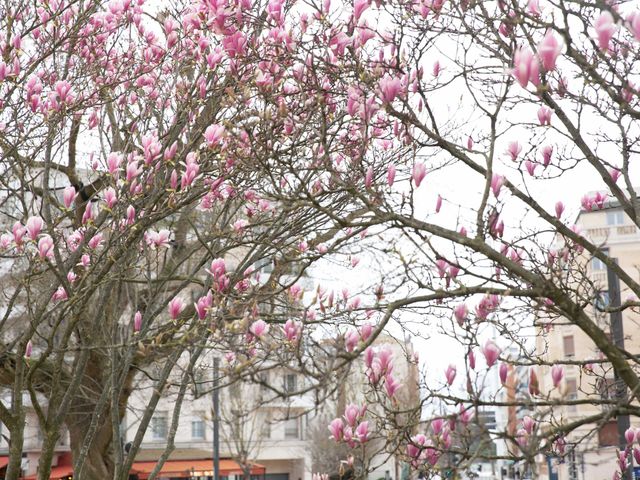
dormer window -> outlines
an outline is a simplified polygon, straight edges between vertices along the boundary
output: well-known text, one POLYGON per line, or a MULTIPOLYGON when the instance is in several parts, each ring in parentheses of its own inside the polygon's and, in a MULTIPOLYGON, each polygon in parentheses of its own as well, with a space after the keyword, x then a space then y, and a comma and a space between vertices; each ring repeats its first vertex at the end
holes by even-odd
POLYGON ((624 224, 624 212, 621 210, 606 211, 606 219, 607 225, 611 226, 622 225, 624 224))

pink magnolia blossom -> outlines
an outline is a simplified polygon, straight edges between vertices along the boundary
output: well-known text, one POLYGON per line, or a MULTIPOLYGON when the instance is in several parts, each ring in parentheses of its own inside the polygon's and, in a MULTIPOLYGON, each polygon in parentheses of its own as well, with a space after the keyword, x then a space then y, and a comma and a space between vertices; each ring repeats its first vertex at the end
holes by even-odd
POLYGON ((387 183, 389 187, 393 186, 395 180, 396 170, 395 164, 391 163, 388 167, 387 172, 387 183))
POLYGON ((269 330, 269 326, 263 319, 259 319, 252 323, 249 329, 251 333, 256 337, 260 338, 267 334, 269 330))
POLYGON ((203 320, 206 316, 209 310, 213 303, 213 296, 210 290, 207 295, 200 297, 194 305, 197 315, 200 320, 203 320))
POLYGON ((69 209, 73 203, 75 199, 76 195, 76 191, 74 187, 72 186, 68 186, 64 189, 63 194, 63 203, 65 207, 65 208, 69 209))
POLYGON ((355 435, 359 442, 362 443, 366 443, 368 439, 368 421, 362 421, 358 426, 355 431, 355 435))
POLYGON ((134 315, 134 325, 133 323, 134 329, 134 333, 138 333, 141 329, 142 323, 142 315, 140 311, 136 311, 134 315))
POLYGON ((621 175, 621 171, 619 169, 615 168, 611 168, 609 171, 609 176, 610 174, 611 179, 615 184, 621 175))
POLYGON ((502 386, 506 384, 506 382, 508 374, 508 365, 504 362, 500 364, 499 369, 499 375, 502 386))
POLYGON ((353 404, 349 404, 345 409, 344 418, 348 425, 355 427, 358 421, 361 416, 361 409, 357 405, 353 404))
POLYGON ((540 16, 542 12, 542 10, 539 4, 539 0, 529 0, 527 4, 527 10, 529 14, 535 17, 540 16))
POLYGON ((371 335, 373 331, 373 327, 374 326, 369 323, 365 323, 360 327, 359 331, 360 337, 363 342, 366 342, 371 335))
POLYGON ((204 137, 207 144, 210 148, 219 145, 225 133, 225 127, 221 125, 217 124, 210 125, 205 131, 204 137))
POLYGON ((402 386, 400 382, 395 379, 392 374, 388 373, 385 377, 385 388, 387 395, 392 399, 395 395, 395 394, 400 388, 402 386))
POLYGON ((363 12, 368 8, 369 8, 369 1, 367 0, 354 0, 353 18, 356 23, 358 22, 363 12))
POLYGON ((488 367, 492 367, 496 362, 501 351, 499 347, 492 340, 488 340, 482 348, 482 352, 485 358, 488 367))
POLYGON ((531 160, 526 160, 525 163, 525 167, 527 171, 530 176, 534 176, 535 172, 536 169, 538 165, 537 164, 530 161, 531 160))
POLYGON ((100 233, 98 233, 92 237, 88 243, 89 248, 94 250, 102 246, 103 242, 103 235, 100 233))
POLYGON ((117 201, 117 196, 115 191, 113 187, 109 187, 105 190, 104 197, 104 198, 108 208, 111 209, 116 205, 117 201))
POLYGON ((438 213, 440 212, 442 205, 443 200, 440 194, 438 194, 436 201, 435 212, 438 213))
POLYGON ((499 196, 501 188, 505 182, 505 180, 503 176, 494 173, 491 180, 491 188, 493 193, 496 198, 499 196))
POLYGON ((628 445, 632 445, 636 440, 637 432, 635 428, 631 427, 624 432, 625 439, 628 445))
POLYGON ((448 385, 452 385, 455 379, 457 371, 456 366, 452 364, 450 364, 447 368, 445 372, 445 375, 448 385))
POLYGON ((52 300, 55 301, 60 301, 68 299, 68 296, 66 290, 61 285, 54 293, 52 296, 52 300))
POLYGON ((27 235, 30 239, 35 241, 40 233, 44 225, 44 222, 42 218, 38 216, 33 216, 28 218, 26 225, 26 231, 27 235))
POLYGON ((38 244, 38 254, 41 259, 49 258, 53 256, 53 249, 54 243, 52 237, 48 235, 44 235, 39 239, 38 244))
POLYGON ((557 218, 560 219, 564 211, 565 207, 562 201, 558 201, 555 205, 555 213, 557 218))
POLYGON ((122 161, 122 155, 116 152, 110 152, 107 157, 107 169, 110 175, 117 177, 120 170, 120 166, 122 161))
POLYGON ((552 30, 548 30, 542 40, 538 45, 538 54, 543 67, 548 72, 553 71, 556 65, 556 61, 562 49, 562 44, 554 35, 552 30))
POLYGON ((299 340, 302 330, 302 326, 301 322, 296 321, 292 319, 288 319, 283 328, 284 333, 286 339, 290 342, 294 342, 299 340))
POLYGON ((226 266, 224 258, 218 258, 211 261, 210 268, 206 271, 209 273, 215 278, 219 278, 224 275, 225 275, 226 271, 226 266))
POLYGON ((521 47, 515 51, 513 62, 514 66, 512 73, 514 77, 523 88, 526 88, 529 82, 530 82, 537 86, 540 82, 539 75, 539 64, 537 59, 528 47, 521 47))
POLYGON ((518 157, 522 150, 522 146, 520 145, 518 141, 514 141, 510 142, 506 151, 506 152, 510 157, 512 161, 516 161, 518 157))
POLYGON ((632 33, 636 40, 640 41, 640 12, 635 11, 631 13, 626 17, 626 24, 628 29, 632 33))
POLYGON ((608 51, 610 41, 618 28, 611 13, 608 11, 603 11, 595 22, 594 26, 599 46, 601 50, 608 51))
POLYGON ((400 94, 402 90, 402 83, 400 79, 396 77, 393 77, 387 74, 379 81, 378 85, 381 97, 384 103, 392 103, 400 94))
POLYGON ((332 420, 328 427, 331 433, 331 437, 337 442, 341 441, 343 437, 344 429, 344 424, 341 418, 337 418, 332 420))
POLYGON ((90 222, 94 219, 94 213, 93 206, 91 202, 88 202, 85 207, 85 209, 82 218, 82 224, 84 225, 90 222))
POLYGON ((459 326, 463 326, 466 319, 469 311, 467 305, 464 303, 463 303, 456 305, 453 310, 454 314, 454 316, 459 326))
POLYGON ((426 175, 426 167, 423 163, 419 162, 417 162, 414 166, 413 168, 412 177, 415 183, 416 188, 420 187, 420 185, 426 175))
POLYGON ((543 166, 546 167, 551 163, 551 159, 553 152, 553 147, 554 146, 548 145, 544 147, 543 147, 542 151, 543 161, 543 166))
POLYGON ((146 241, 149 246, 156 249, 163 248, 168 248, 170 239, 170 234, 169 230, 163 229, 158 231, 152 231, 148 232, 146 241))
POLYGON ((355 348, 360 339, 360 337, 358 333, 354 330, 349 330, 345 335, 345 348, 348 352, 352 352, 355 348))
POLYGON ((371 165, 367 170, 365 176, 365 185, 367 189, 371 188, 373 182, 374 172, 373 168, 371 165))
POLYGON ((32 342, 33 341, 29 340, 26 345, 25 348, 24 357, 25 359, 29 359, 31 357, 32 353, 32 342))
POLYGON ((550 124, 552 113, 551 109, 548 108, 544 106, 541 106, 538 111, 537 114, 539 122, 541 126, 550 125, 550 124))
POLYGON ((172 320, 176 320, 185 308, 185 304, 183 300, 179 297, 175 297, 168 303, 168 311, 169 315, 172 320))
POLYGON ((564 370, 562 366, 560 365, 553 365, 551 369, 551 375, 554 387, 558 388, 564 376, 564 370))

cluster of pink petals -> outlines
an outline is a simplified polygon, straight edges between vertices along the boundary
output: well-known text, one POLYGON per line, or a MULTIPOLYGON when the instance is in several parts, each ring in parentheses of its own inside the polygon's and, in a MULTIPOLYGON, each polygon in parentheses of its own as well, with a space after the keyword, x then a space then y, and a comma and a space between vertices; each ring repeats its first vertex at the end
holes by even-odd
POLYGON ((608 11, 603 11, 599 17, 595 20, 594 27, 599 48, 604 51, 608 51, 610 42, 612 38, 618 29, 612 14, 608 11))
POLYGON ((357 330, 349 330, 345 335, 345 348, 348 352, 352 352, 355 349, 359 342, 366 342, 370 336, 373 330, 373 326, 369 323, 365 323, 357 330))
POLYGON ((259 338, 263 338, 267 334, 269 330, 269 325, 263 319, 258 319, 251 324, 249 328, 249 332, 255 337, 259 338))
POLYGON ((367 376, 371 384, 375 386, 380 386, 382 382, 389 398, 393 398, 398 390, 402 386, 399 382, 393 375, 393 353, 390 346, 384 345, 377 348, 368 347, 365 351, 364 356, 367 376))
POLYGON ((486 363, 488 367, 492 367, 496 362, 501 352, 501 350, 496 344, 493 340, 488 340, 484 345, 481 350, 485 358, 486 363))
POLYGON ((467 318, 469 311, 468 307, 464 302, 455 306, 453 310, 454 316, 459 326, 463 326, 465 321, 467 318))
POLYGON ((560 365, 553 365, 551 369, 551 376, 554 387, 559 387, 561 382, 564 377, 564 368, 560 365))
POLYGON ((302 332, 302 323, 292 319, 288 319, 283 328, 284 335, 288 342, 299 342, 302 332))
POLYGON ((591 195, 585 194, 581 199, 581 205, 585 211, 591 211, 597 209, 603 209, 608 198, 608 194, 601 192, 597 192, 591 195))
POLYGON ((369 439, 369 422, 364 419, 367 409, 367 405, 358 406, 354 404, 349 404, 345 409, 343 419, 339 418, 332 420, 328 427, 331 433, 331 437, 337 442, 344 442, 352 448, 356 447, 357 445, 366 443, 369 439))
POLYGON ((475 308, 476 315, 479 320, 486 320, 488 316, 496 310, 500 305, 501 301, 501 297, 497 295, 493 294, 488 294, 483 297, 475 308))
POLYGON ((170 244, 170 231, 166 229, 157 230, 152 230, 146 233, 145 238, 147 245, 154 249, 167 248, 170 244))
POLYGON ((444 278, 445 280, 446 287, 449 288, 451 281, 456 279, 460 271, 460 267, 456 265, 451 264, 443 258, 436 260, 435 264, 436 268, 439 278, 444 278))

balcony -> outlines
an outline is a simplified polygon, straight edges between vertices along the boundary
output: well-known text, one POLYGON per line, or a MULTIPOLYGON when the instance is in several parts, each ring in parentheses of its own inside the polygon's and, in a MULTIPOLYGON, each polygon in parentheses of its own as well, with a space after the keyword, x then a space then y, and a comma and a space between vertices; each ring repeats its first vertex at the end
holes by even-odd
POLYGON ((620 225, 616 226, 609 226, 585 229, 585 235, 595 243, 606 243, 610 244, 615 243, 625 243, 640 240, 640 235, 636 226, 634 225, 620 225))

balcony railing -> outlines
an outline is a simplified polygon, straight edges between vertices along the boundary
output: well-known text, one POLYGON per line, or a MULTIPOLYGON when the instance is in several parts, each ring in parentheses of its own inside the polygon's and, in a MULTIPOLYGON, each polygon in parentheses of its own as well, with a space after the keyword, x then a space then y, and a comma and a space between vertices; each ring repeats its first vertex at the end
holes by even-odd
POLYGON ((612 242, 622 242, 631 241, 638 237, 638 228, 634 225, 622 225, 618 226, 613 226, 590 228, 586 229, 586 236, 594 240, 612 242))

